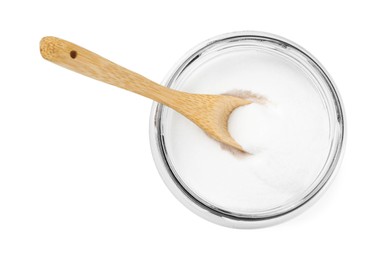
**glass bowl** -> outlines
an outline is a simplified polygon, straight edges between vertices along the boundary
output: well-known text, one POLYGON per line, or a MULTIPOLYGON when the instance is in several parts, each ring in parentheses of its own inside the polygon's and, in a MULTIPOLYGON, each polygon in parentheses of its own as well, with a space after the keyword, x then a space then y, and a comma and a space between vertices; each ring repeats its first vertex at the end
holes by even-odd
MULTIPOLYGON (((200 153, 200 146, 194 142, 197 129, 174 111, 158 103, 153 104, 150 119, 150 140, 153 157, 158 170, 164 182, 177 199, 193 212, 210 221, 224 226, 236 228, 254 228, 263 227, 279 223, 301 212, 316 201, 331 181, 341 159, 345 141, 345 118, 340 97, 331 78, 321 64, 310 54, 297 44, 278 36, 260 32, 244 31, 221 35, 208 40, 197 46, 187 53, 170 72, 163 83, 166 87, 194 93, 222 94, 230 90, 232 84, 241 83, 237 88, 260 93, 274 91, 280 106, 280 97, 299 104, 298 113, 294 113, 294 125, 300 129, 308 128, 316 133, 312 138, 297 136, 284 127, 278 131, 288 131, 288 141, 278 145, 289 146, 292 140, 294 146, 282 154, 279 163, 272 164, 271 168, 258 168, 266 169, 269 174, 256 180, 244 172, 249 159, 232 158, 236 157, 211 143, 209 148, 203 146, 200 153), (218 169, 210 156, 206 155, 207 149, 222 153, 218 169), (313 122, 302 126, 299 120, 302 113, 313 122), (257 183, 269 182, 272 187, 267 190, 257 183), (236 166, 226 166, 234 160, 236 166)), ((247 166, 253 172, 253 163, 247 166)), ((254 155, 263 159, 263 155, 254 155)))

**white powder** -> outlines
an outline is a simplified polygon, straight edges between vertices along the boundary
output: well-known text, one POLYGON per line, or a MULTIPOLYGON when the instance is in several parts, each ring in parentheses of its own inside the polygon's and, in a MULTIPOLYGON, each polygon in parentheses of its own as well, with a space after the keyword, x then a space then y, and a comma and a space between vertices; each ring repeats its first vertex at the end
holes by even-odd
POLYGON ((269 148, 272 149, 278 141, 281 147, 289 143, 282 139, 286 137, 282 130, 284 124, 286 124, 287 120, 282 120, 283 115, 279 115, 278 109, 274 106, 265 104, 253 103, 252 104, 238 108, 231 113, 228 123, 228 130, 233 138, 241 145, 246 152, 253 154, 261 153, 269 148))
POLYGON ((181 182, 198 198, 216 207, 239 214, 251 215, 271 210, 297 200, 312 188, 324 165, 330 147, 328 114, 321 97, 307 73, 284 57, 262 51, 244 50, 216 57, 197 68, 188 71, 189 75, 176 84, 181 90, 194 93, 220 94, 237 89, 241 89, 257 93, 266 98, 268 102, 256 103, 238 108, 231 114, 228 127, 231 134, 251 155, 240 157, 220 148, 219 144, 210 138, 199 128, 176 112, 169 110, 165 122, 165 140, 169 156, 181 182))

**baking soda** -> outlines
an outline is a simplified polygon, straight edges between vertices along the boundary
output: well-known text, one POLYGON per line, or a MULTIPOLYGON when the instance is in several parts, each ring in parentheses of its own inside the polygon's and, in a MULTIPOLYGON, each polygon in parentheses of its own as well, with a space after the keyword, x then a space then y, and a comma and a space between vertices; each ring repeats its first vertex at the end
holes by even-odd
POLYGON ((315 185, 328 155, 330 146, 329 121, 327 110, 312 78, 302 68, 291 62, 285 57, 262 51, 244 50, 215 57, 199 67, 190 69, 185 76, 175 83, 183 91, 194 93, 220 94, 242 90, 242 92, 256 93, 254 103, 236 109, 229 118, 228 128, 231 135, 249 154, 238 156, 221 148, 219 143, 207 136, 203 131, 181 115, 169 109, 165 118, 164 131, 167 150, 178 179, 196 198, 220 209, 249 216, 274 209, 298 200, 315 185))

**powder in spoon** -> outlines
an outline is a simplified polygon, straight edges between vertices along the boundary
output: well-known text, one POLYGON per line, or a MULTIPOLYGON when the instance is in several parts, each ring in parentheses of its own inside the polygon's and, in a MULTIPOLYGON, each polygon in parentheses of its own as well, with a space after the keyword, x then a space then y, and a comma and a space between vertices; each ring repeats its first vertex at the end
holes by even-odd
MULTIPOLYGON (((225 95, 237 97, 252 101, 254 103, 261 104, 261 105, 269 103, 268 102, 268 101, 264 96, 254 93, 250 91, 242 90, 233 90, 225 93, 222 95, 225 95)), ((244 147, 244 152, 226 144, 220 142, 219 144, 221 148, 230 152, 235 156, 241 158, 248 155, 248 154, 252 154, 254 149, 249 149, 245 147, 251 147, 251 143, 246 144, 248 145, 241 146, 244 147)), ((249 123, 245 120, 241 120, 245 122, 242 123, 249 123)))
POLYGON ((240 107, 234 110, 230 116, 228 123, 228 130, 233 138, 243 147, 244 151, 250 154, 256 154, 261 153, 272 146, 273 142, 281 142, 281 135, 274 134, 278 129, 282 129, 280 124, 284 123, 279 119, 279 116, 272 106, 264 105, 256 103, 252 103, 252 104, 240 107))

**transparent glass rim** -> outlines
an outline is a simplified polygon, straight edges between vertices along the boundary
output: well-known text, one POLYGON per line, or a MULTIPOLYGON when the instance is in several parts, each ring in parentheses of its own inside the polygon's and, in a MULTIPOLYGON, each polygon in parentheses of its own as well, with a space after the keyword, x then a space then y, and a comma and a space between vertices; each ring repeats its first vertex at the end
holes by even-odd
POLYGON ((333 178, 341 161, 345 144, 346 131, 344 110, 340 96, 333 81, 327 72, 320 63, 309 53, 298 45, 282 37, 267 33, 252 31, 241 31, 220 35, 212 38, 200 44, 187 53, 176 65, 167 76, 163 83, 164 86, 171 87, 176 79, 182 74, 185 69, 202 55, 209 51, 216 46, 252 40, 271 42, 287 49, 297 51, 305 59, 309 62, 310 66, 318 71, 323 79, 327 84, 328 98, 330 107, 328 110, 332 115, 334 122, 333 137, 331 146, 333 151, 330 154, 325 172, 315 187, 300 200, 279 210, 253 216, 247 216, 225 211, 206 203, 196 196, 178 179, 168 154, 165 143, 163 132, 162 118, 164 105, 154 103, 151 111, 150 120, 150 139, 151 149, 156 166, 163 180, 175 197, 187 207, 195 213, 208 220, 218 224, 230 227, 243 228, 250 228, 266 226, 283 221, 301 212, 313 203, 325 190, 333 178))

